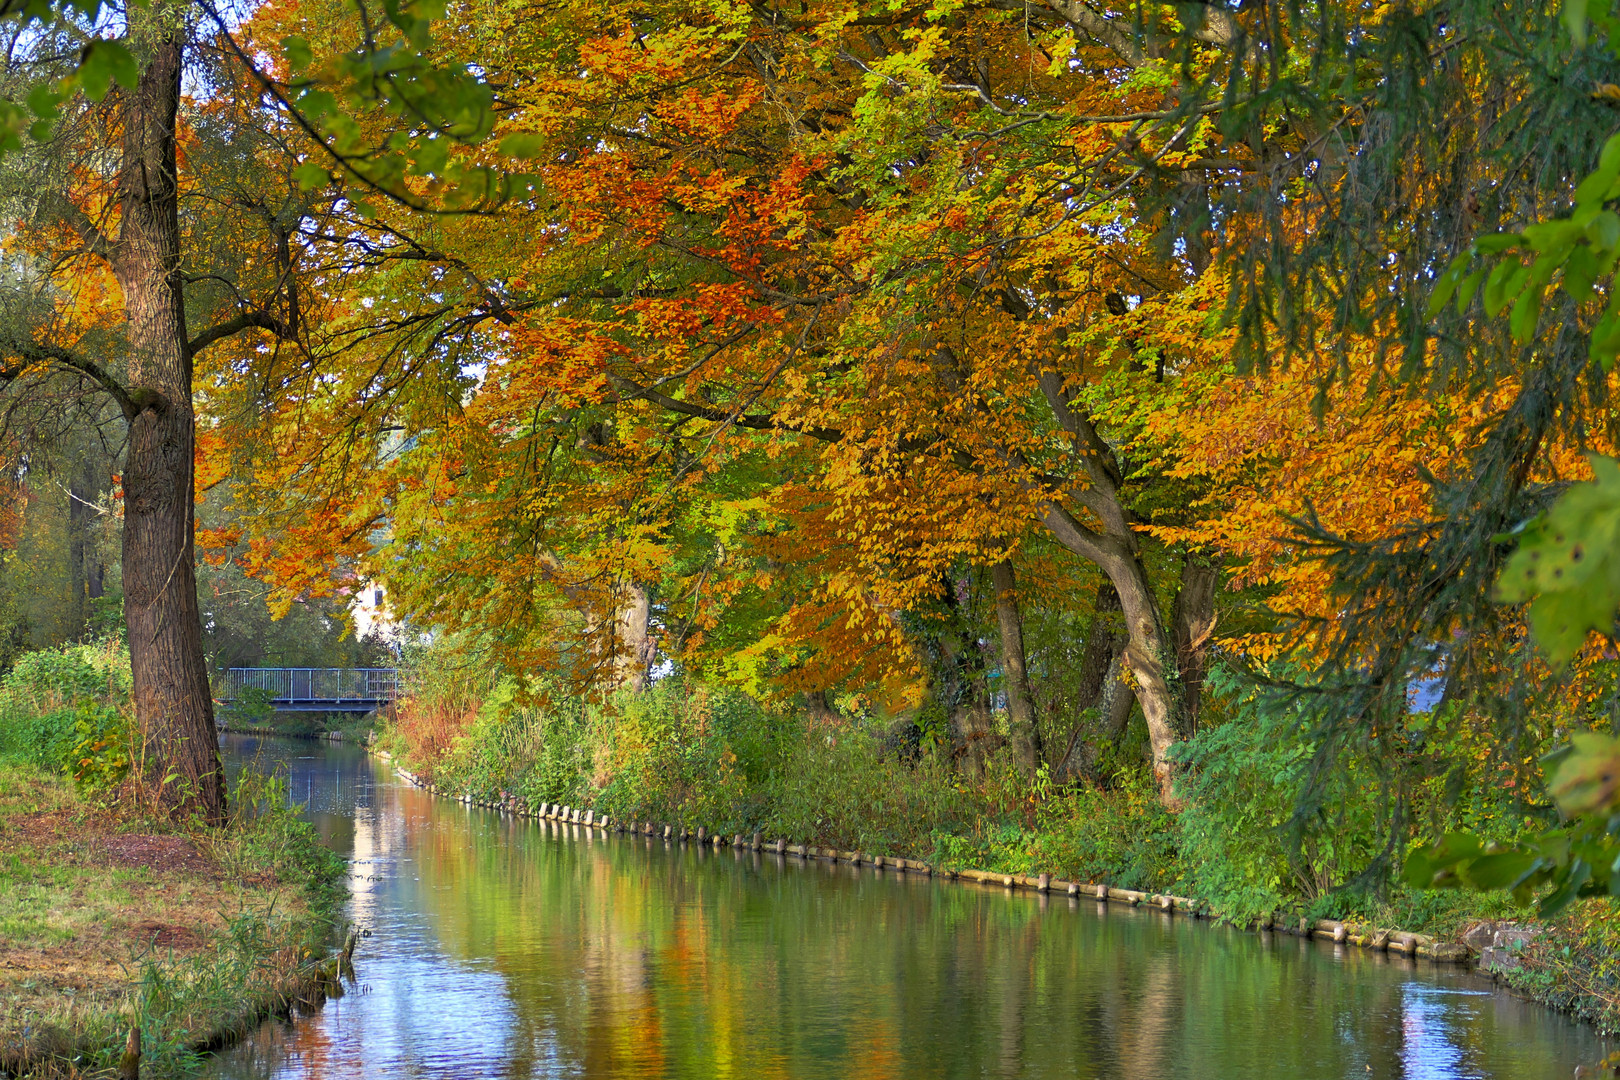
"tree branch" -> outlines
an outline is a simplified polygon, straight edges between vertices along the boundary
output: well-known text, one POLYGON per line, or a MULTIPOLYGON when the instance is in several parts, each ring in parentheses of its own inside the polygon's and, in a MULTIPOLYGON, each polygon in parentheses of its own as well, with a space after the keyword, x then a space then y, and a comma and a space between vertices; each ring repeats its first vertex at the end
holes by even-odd
MULTIPOLYGON (((49 364, 69 369, 90 378, 116 401, 127 418, 132 418, 141 410, 134 394, 100 364, 59 346, 14 339, 0 341, 0 349, 10 352, 31 364, 49 364)), ((0 379, 9 383, 23 374, 23 369, 0 368, 0 379)))
POLYGON ((644 387, 630 379, 615 375, 609 375, 610 382, 624 395, 630 398, 640 397, 670 411, 723 424, 730 424, 754 430, 786 431, 805 435, 827 442, 840 442, 845 434, 836 429, 785 423, 767 414, 745 414, 735 415, 726 411, 673 398, 650 387, 644 387))
POLYGON ((287 337, 286 328, 281 321, 262 311, 247 310, 212 326, 195 337, 188 344, 188 348, 193 356, 218 341, 250 328, 264 329, 281 337, 287 337))

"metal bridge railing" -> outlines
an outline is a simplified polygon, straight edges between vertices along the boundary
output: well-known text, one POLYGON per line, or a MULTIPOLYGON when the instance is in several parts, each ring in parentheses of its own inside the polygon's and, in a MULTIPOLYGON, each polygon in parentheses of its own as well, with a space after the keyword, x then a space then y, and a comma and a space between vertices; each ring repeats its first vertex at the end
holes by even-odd
POLYGON ((381 702, 392 701, 398 694, 398 671, 391 668, 233 668, 227 670, 222 696, 224 700, 234 700, 243 689, 252 688, 267 692, 273 702, 283 703, 362 701, 381 702))

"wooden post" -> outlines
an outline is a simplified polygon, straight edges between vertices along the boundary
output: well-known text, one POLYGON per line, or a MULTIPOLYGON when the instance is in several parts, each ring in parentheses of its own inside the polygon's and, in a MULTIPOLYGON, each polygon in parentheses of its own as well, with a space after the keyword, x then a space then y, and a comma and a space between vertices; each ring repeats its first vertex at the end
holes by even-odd
POLYGON ((751 845, 753 850, 757 851, 761 850, 763 845, 762 840, 762 835, 759 831, 755 831, 752 835, 751 845))
POLYGON ((1067 895, 1073 897, 1078 896, 1079 892, 1079 885, 1071 880, 1067 886, 1067 895))
POLYGON ((142 1056, 140 1027, 136 1026, 129 1029, 124 1050, 119 1062, 118 1071, 119 1080, 139 1080, 140 1064, 142 1056))
POLYGON ((1096 888, 1096 900, 1106 902, 1109 894, 1109 887, 1105 884, 1099 884, 1096 888))
POLYGON ((1043 894, 1049 892, 1051 879, 1049 873, 1042 873, 1038 875, 1037 890, 1043 894))
POLYGON ((698 843, 701 844, 705 843, 706 839, 707 831, 705 826, 699 826, 696 833, 696 838, 698 843))

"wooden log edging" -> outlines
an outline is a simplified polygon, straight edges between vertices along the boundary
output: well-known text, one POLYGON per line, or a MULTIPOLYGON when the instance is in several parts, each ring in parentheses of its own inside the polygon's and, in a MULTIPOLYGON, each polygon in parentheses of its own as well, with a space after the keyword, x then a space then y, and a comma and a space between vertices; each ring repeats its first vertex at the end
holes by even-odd
MULTIPOLYGON (((378 757, 392 765, 397 775, 414 786, 467 804, 532 818, 576 824, 590 830, 633 834, 683 844, 692 843, 799 858, 870 866, 875 869, 942 877, 951 880, 1033 891, 1042 896, 1059 891, 1074 901, 1087 896, 1102 904, 1113 903, 1156 908, 1167 915, 1182 913, 1195 918, 1212 918, 1209 903, 1191 898, 1121 888, 1102 883, 1086 883, 1055 879, 1051 874, 1023 875, 977 869, 937 867, 918 861, 856 851, 844 851, 766 838, 760 833, 727 835, 700 825, 694 830, 682 824, 614 820, 590 810, 549 803, 536 803, 506 791, 491 799, 476 798, 466 793, 448 792, 397 765, 386 751, 375 751, 378 757)), ((1311 921, 1301 917, 1291 922, 1279 911, 1235 926, 1254 932, 1284 933, 1440 963, 1474 965, 1478 955, 1466 944, 1440 941, 1430 936, 1354 922, 1324 919, 1311 921)))

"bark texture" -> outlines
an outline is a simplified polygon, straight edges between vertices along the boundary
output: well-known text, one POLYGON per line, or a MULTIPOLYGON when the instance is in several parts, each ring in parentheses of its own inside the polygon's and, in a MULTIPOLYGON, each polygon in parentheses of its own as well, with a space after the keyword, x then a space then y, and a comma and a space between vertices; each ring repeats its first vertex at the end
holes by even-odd
POLYGON ((970 778, 982 777, 985 763, 999 742, 992 723, 988 677, 984 656, 960 607, 956 583, 944 576, 939 584, 946 619, 938 639, 934 693, 948 713, 952 737, 962 769, 970 778))
POLYGON ((156 41, 135 91, 123 94, 124 135, 118 189, 122 224, 110 260, 124 297, 130 353, 127 415, 129 430, 124 486, 123 573, 136 714, 145 742, 146 778, 169 810, 195 814, 216 825, 225 819, 225 790, 202 640, 193 565, 194 419, 191 397, 192 358, 188 342, 180 266, 176 138, 183 42, 176 34, 156 41))
POLYGON ((1027 674, 1021 615, 1017 595, 1015 570, 1010 560, 1001 560, 992 566, 991 573, 995 594, 1001 649, 1001 656, 1011 742, 1019 767, 1026 776, 1034 776, 1040 757, 1040 738, 1027 674))
POLYGON ((1215 599, 1219 578, 1218 568, 1189 554, 1183 561, 1179 587, 1172 613, 1177 662, 1183 701, 1181 714, 1185 736, 1196 732, 1203 684, 1207 671, 1209 651, 1216 623, 1215 599))
POLYGON ((616 608, 613 639, 609 644, 611 649, 610 676, 614 688, 628 688, 638 693, 646 689, 656 648, 650 632, 650 598, 645 588, 632 581, 623 589, 616 608))

